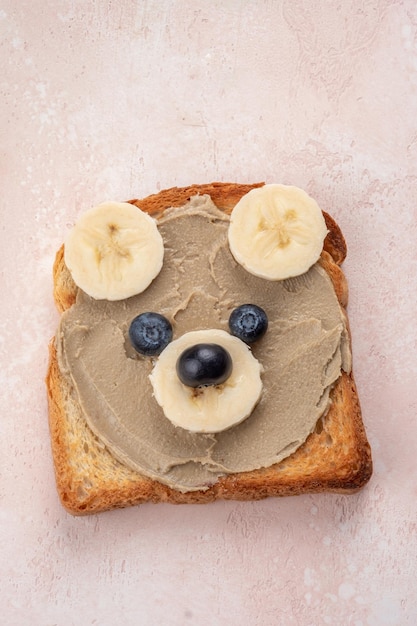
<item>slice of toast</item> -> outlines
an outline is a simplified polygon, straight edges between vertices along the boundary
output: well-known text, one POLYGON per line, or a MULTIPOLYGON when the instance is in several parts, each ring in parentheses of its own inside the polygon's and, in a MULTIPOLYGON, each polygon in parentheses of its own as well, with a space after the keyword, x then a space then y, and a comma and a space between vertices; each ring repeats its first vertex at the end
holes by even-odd
MULTIPOLYGON (((74 391, 67 378, 62 375, 57 362, 55 340, 50 342, 50 359, 46 382, 48 391, 50 431, 58 492, 63 505, 72 514, 81 515, 134 505, 144 502, 204 503, 219 499, 255 500, 271 496, 282 496, 321 492, 354 493, 370 479, 372 471, 371 453, 362 421, 360 406, 353 375, 343 372, 331 392, 330 410, 318 422, 315 430, 297 451, 279 463, 267 468, 223 476, 207 490, 182 493, 133 471, 116 460, 88 427, 74 391)), ((244 185, 224 183, 214 183, 165 190, 143 199, 129 201, 156 217, 169 207, 181 207, 192 195, 209 194, 217 207, 229 213, 241 197, 253 188, 264 184, 244 185)), ((344 310, 347 305, 348 293, 346 280, 340 266, 346 255, 346 245, 339 227, 327 213, 323 212, 329 232, 325 240, 320 262, 331 278, 339 301, 344 310)), ((62 245, 57 254, 53 271, 55 301, 59 311, 63 312, 74 303, 77 289, 65 265, 62 245)))

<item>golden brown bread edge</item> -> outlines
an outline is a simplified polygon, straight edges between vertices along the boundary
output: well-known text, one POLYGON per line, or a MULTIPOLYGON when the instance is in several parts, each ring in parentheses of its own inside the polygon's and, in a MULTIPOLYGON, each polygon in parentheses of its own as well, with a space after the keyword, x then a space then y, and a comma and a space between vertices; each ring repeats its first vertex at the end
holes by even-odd
MULTIPOLYGON (((144 502, 205 503, 219 499, 256 500, 272 496, 284 496, 323 492, 353 493, 366 484, 372 473, 371 453, 362 421, 360 406, 353 375, 343 372, 331 393, 332 402, 328 414, 320 419, 315 430, 293 455, 268 468, 224 476, 206 491, 182 493, 141 475, 118 462, 93 434, 87 425, 78 404, 72 388, 61 374, 57 362, 54 338, 50 344, 50 358, 46 381, 48 393, 49 421, 57 487, 61 502, 68 512, 75 515, 90 514, 139 504, 144 502)), ((264 184, 244 185, 217 182, 212 184, 168 189, 140 200, 129 201, 155 217, 168 207, 180 207, 194 194, 209 194, 218 207, 229 213, 240 198, 250 190, 264 184)), ((329 232, 325 240, 320 262, 330 276, 343 309, 347 307, 348 293, 346 280, 340 266, 346 255, 346 244, 340 229, 331 216, 323 212, 329 232)), ((62 312, 71 306, 75 300, 77 289, 65 265, 62 246, 57 253, 53 271, 55 300, 58 310, 62 312)))

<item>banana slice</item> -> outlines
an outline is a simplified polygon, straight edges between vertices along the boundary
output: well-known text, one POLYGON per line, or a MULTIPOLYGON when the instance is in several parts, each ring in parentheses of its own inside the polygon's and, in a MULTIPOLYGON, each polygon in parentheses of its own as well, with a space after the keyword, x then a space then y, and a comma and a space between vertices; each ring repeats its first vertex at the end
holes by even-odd
POLYGON ((242 341, 222 330, 212 329, 188 332, 168 345, 159 357, 150 377, 154 392, 155 399, 162 408, 166 417, 175 425, 193 432, 212 433, 223 431, 241 422, 251 414, 260 397, 262 389, 261 373, 262 367, 246 345, 242 341), (178 359, 185 349, 201 343, 215 343, 226 349, 232 358, 232 374, 222 385, 193 388, 184 385, 177 376, 176 365, 178 359))
POLYGON ((161 270, 164 252, 163 241, 154 219, 136 207, 128 203, 105 202, 85 212, 70 232, 66 240, 64 256, 65 262, 77 286, 95 299, 120 300, 133 296, 145 290, 161 270))
POLYGON ((269 184, 252 190, 241 198, 232 211, 228 234, 230 250, 236 261, 248 271, 256 276, 270 280, 281 280, 305 273, 320 257, 327 231, 323 214, 317 203, 305 192, 297 187, 274 184, 269 184))

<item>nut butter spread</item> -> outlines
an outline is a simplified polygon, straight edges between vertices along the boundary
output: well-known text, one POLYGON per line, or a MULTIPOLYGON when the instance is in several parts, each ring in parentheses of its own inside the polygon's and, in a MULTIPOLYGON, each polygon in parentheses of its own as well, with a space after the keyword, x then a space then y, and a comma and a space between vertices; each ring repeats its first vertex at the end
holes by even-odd
POLYGON ((329 406, 329 394, 342 369, 350 372, 350 354, 345 318, 328 275, 317 263, 304 275, 282 281, 268 281, 249 274, 233 259, 227 244, 228 216, 215 207, 209 196, 196 196, 180 209, 167 209, 159 221, 159 230, 164 240, 165 256, 162 271, 142 294, 118 302, 96 301, 79 289, 76 303, 63 315, 57 335, 58 357, 62 373, 70 378, 88 424, 97 436, 121 462, 141 473, 182 491, 205 489, 221 475, 270 466, 294 452, 306 439, 329 406), (192 433, 175 426, 166 418, 153 396, 149 377, 155 360, 137 354, 129 343, 128 330, 131 320, 141 312, 152 311, 160 313, 171 320, 174 331, 174 339, 191 330, 208 329, 228 329, 228 318, 235 307, 252 302, 266 310, 269 320, 268 332, 251 349, 263 368, 263 390, 261 398, 251 415, 239 425, 217 434, 192 433))

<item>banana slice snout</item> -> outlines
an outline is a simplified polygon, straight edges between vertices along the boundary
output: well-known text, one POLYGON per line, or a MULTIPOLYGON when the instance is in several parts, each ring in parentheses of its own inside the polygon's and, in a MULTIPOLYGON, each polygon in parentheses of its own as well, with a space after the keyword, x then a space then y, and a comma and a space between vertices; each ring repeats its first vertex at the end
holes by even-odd
POLYGON ((166 416, 174 425, 192 432, 213 433, 225 430, 241 422, 251 414, 261 395, 262 389, 261 372, 262 366, 252 354, 248 346, 239 339, 222 330, 211 329, 188 332, 169 344, 160 355, 150 376, 155 398, 166 416), (187 350, 201 344, 214 344, 223 348, 230 356, 232 363, 232 369, 225 381, 220 384, 211 384, 207 386, 192 387, 182 382, 177 373, 177 363, 183 353, 187 350))
POLYGON ((258 277, 270 280, 281 280, 303 274, 319 259, 327 232, 326 224, 321 210, 316 201, 304 191, 296 187, 277 184, 269 184, 252 190, 241 198, 232 211, 228 235, 230 249, 236 261, 248 271, 258 277))
POLYGON ((75 283, 79 287, 94 299, 121 300, 140 293, 146 289, 162 268, 164 252, 163 241, 154 219, 136 207, 128 203, 105 202, 87 211, 83 214, 70 232, 65 242, 64 259, 75 283))

